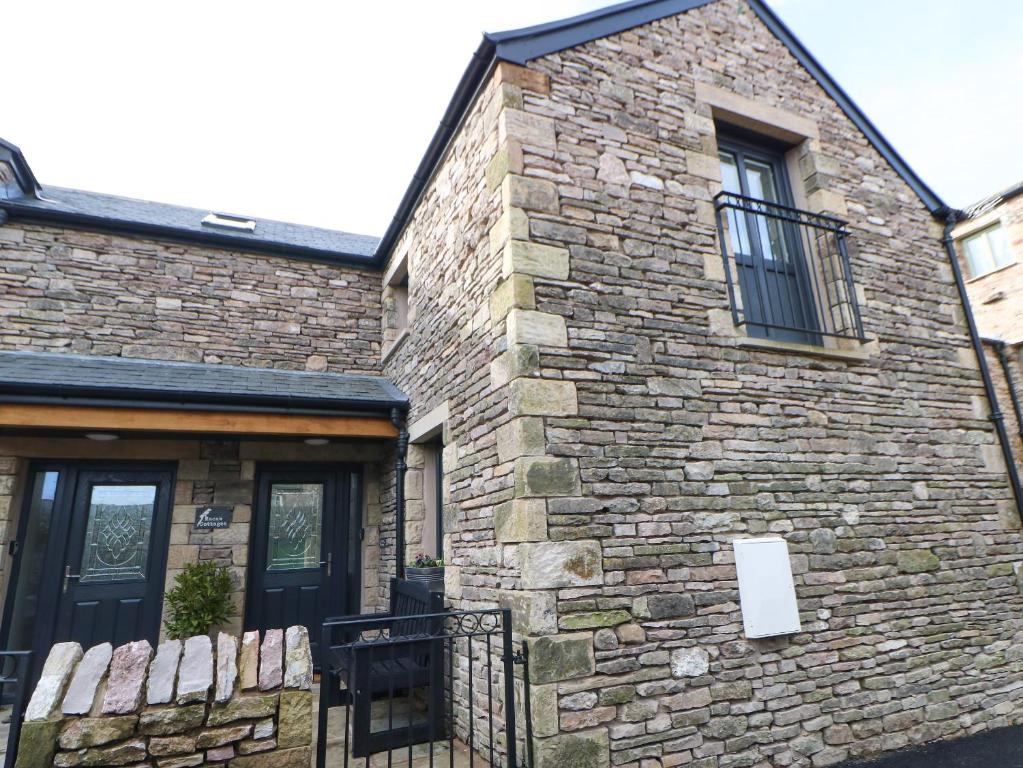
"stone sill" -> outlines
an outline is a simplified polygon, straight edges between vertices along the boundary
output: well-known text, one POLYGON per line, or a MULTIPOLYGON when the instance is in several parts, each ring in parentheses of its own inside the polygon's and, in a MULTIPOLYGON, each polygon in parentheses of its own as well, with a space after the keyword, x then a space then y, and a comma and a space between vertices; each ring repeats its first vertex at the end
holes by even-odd
POLYGON ((736 339, 736 347, 791 354, 795 354, 827 358, 851 362, 864 362, 870 359, 872 342, 858 343, 858 349, 846 349, 832 348, 800 343, 750 337, 746 336, 736 339))
POLYGON ((1018 262, 1017 261, 1013 261, 977 276, 966 279, 966 285, 977 283, 997 274, 1017 266, 1018 262))
POLYGON ((407 327, 400 332, 400 333, 396 339, 382 352, 381 359, 381 363, 386 363, 389 359, 403 344, 409 335, 409 331, 407 327))

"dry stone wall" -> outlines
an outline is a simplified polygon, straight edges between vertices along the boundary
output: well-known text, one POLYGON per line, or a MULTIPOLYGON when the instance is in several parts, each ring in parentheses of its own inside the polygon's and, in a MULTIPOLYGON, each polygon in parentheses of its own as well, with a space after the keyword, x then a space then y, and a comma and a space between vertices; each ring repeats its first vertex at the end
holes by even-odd
POLYGON ((312 722, 312 660, 306 628, 296 626, 266 631, 261 641, 258 632, 246 632, 241 638, 220 632, 214 645, 208 635, 165 641, 154 652, 148 641, 137 641, 114 648, 108 643, 93 647, 84 653, 78 643, 59 643, 52 648, 27 708, 17 756, 17 768, 99 768, 105 766, 146 766, 158 768, 191 768, 202 765, 223 765, 233 768, 308 768, 311 758, 312 722))

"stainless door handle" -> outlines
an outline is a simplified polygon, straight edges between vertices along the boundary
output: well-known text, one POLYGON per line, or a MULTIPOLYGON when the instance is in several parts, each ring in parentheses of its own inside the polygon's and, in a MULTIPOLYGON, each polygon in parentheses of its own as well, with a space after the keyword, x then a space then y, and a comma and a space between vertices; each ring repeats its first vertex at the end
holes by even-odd
POLYGON ((65 568, 63 580, 62 593, 66 594, 67 592, 70 580, 74 579, 76 580, 81 578, 79 574, 72 574, 70 571, 70 566, 66 564, 65 568))
POLYGON ((326 566, 327 570, 327 575, 329 579, 332 573, 332 553, 327 553, 327 559, 319 563, 320 567, 326 566))

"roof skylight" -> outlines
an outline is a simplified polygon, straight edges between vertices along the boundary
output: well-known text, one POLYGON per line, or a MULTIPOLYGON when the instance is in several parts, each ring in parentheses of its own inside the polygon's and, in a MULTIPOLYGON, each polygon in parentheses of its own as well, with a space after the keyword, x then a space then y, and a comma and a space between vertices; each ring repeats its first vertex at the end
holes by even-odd
POLYGON ((254 219, 233 215, 214 212, 211 212, 202 219, 202 225, 217 228, 254 232, 256 224, 254 219))

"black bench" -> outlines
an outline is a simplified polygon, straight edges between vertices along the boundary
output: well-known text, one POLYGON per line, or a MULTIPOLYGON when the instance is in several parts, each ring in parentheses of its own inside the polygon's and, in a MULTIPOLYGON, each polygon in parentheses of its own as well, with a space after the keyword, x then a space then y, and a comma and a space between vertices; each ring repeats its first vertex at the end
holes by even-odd
MULTIPOLYGON (((323 647, 327 649, 323 665, 324 683, 321 687, 321 697, 326 696, 328 706, 342 704, 351 707, 351 747, 353 757, 364 757, 377 752, 444 738, 443 701, 443 672, 444 644, 442 636, 444 617, 443 594, 431 591, 422 584, 392 579, 390 589, 390 609, 388 613, 367 614, 327 618, 323 628, 323 647), (425 722, 410 722, 414 712, 407 711, 408 723, 393 723, 385 730, 371 731, 373 700, 390 699, 389 708, 400 697, 412 704, 412 689, 427 688, 425 722)), ((321 704, 321 728, 326 726, 326 708, 321 704)))

